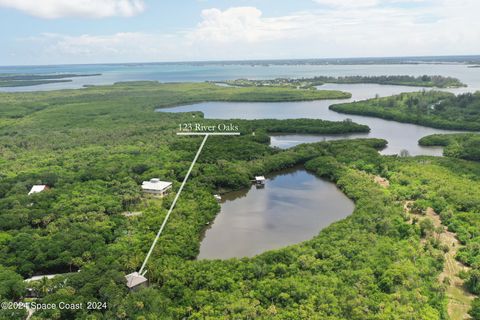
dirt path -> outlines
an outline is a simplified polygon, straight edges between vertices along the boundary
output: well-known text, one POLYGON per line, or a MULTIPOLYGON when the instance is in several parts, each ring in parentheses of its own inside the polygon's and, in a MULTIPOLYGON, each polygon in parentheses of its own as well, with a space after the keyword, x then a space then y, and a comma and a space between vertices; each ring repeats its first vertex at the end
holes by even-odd
MULTIPOLYGON (((428 208, 425 216, 413 214, 409 213, 408 205, 413 202, 409 201, 405 203, 405 211, 410 214, 411 218, 415 217, 419 220, 427 218, 431 219, 436 229, 437 228, 443 228, 443 233, 432 235, 438 238, 442 245, 447 246, 449 250, 445 255, 445 260, 444 269, 439 277, 439 282, 444 283, 445 278, 449 278, 446 284, 446 295, 448 300, 447 305, 447 310, 448 314, 452 320, 459 320, 472 319, 468 314, 471 302, 475 297, 475 296, 466 291, 463 286, 464 281, 458 277, 459 271, 466 270, 470 269, 455 259, 457 252, 461 245, 455 233, 448 231, 446 227, 442 225, 440 217, 436 214, 432 208, 428 208)), ((410 223, 413 221, 410 218, 410 223)))
POLYGON ((390 184, 388 180, 387 179, 380 176, 374 176, 374 182, 375 182, 381 186, 385 188, 388 188, 390 184))
POLYGON ((470 269, 455 259, 457 252, 461 245, 455 234, 447 230, 442 224, 439 216, 434 211, 432 208, 427 208, 426 217, 430 218, 436 227, 440 227, 444 228, 444 232, 439 235, 439 239, 442 244, 448 246, 449 250, 445 255, 445 263, 443 272, 439 275, 439 280, 442 284, 445 278, 449 278, 449 283, 446 288, 446 294, 448 299, 447 310, 449 315, 452 320, 456 320, 471 319, 471 318, 468 314, 471 302, 475 296, 467 292, 463 287, 464 281, 458 277, 459 271, 466 270, 470 269))

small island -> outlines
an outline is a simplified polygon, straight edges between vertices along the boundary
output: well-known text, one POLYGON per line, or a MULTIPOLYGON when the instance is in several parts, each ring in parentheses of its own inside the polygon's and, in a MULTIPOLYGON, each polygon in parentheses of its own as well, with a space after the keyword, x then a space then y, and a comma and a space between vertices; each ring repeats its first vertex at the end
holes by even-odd
POLYGON ((31 86, 54 83, 71 82, 73 77, 86 77, 97 76, 102 75, 98 73, 92 74, 78 74, 66 73, 64 74, 0 74, 0 87, 12 87, 31 86))
MULTIPOLYGON (((319 119, 311 119, 302 118, 298 119, 263 119, 249 120, 235 119, 234 124, 241 128, 240 133, 245 134, 255 132, 257 136, 257 142, 260 138, 259 133, 278 134, 334 134, 357 133, 366 133, 370 132, 370 128, 366 125, 356 123, 348 119, 341 121, 330 121, 319 119)), ((206 125, 217 125, 223 122, 218 120, 202 119, 202 123, 206 125)), ((201 113, 200 117, 204 117, 201 113)), ((269 137, 267 136, 269 143, 269 137)))
POLYGON ((421 87, 451 88, 466 87, 459 79, 437 75, 430 76, 428 75, 417 76, 401 75, 392 75, 390 76, 345 76, 341 77, 323 76, 318 76, 311 78, 280 78, 264 80, 257 80, 241 79, 221 81, 216 81, 216 83, 233 86, 278 86, 300 88, 314 88, 322 85, 326 83, 347 84, 360 84, 365 83, 387 85, 397 85, 421 87))

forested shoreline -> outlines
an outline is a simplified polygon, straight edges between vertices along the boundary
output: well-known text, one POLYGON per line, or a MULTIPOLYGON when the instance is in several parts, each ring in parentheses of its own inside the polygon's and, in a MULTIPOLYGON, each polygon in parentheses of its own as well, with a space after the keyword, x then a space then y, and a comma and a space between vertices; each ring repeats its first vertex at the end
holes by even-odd
MULTIPOLYGON (((130 293, 125 286, 125 275, 138 269, 174 197, 174 192, 162 200, 144 197, 139 187, 142 181, 155 176, 173 182, 173 190, 177 190, 200 144, 201 137, 179 137, 175 135, 179 123, 196 121, 208 124, 220 121, 203 119, 202 114, 153 112, 157 108, 203 101, 264 101, 286 99, 320 99, 329 94, 319 91, 277 88, 223 88, 210 84, 164 84, 140 82, 49 92, 0 94, 0 150, 0 301, 24 301, 27 285, 21 280, 35 274, 69 273, 34 285, 40 301, 44 303, 106 301, 109 308, 98 310, 51 310, 35 312, 33 319, 157 319, 246 319, 257 318, 280 319, 447 319, 445 285, 437 281, 443 266, 443 249, 425 225, 409 223, 404 211, 404 201, 414 201, 420 211, 431 206, 440 214, 444 223, 457 232, 465 248, 458 257, 473 267, 465 276, 467 285, 476 294, 477 260, 480 256, 475 249, 478 225, 480 164, 450 158, 381 156, 377 151, 385 147, 386 141, 379 139, 344 140, 301 145, 288 150, 269 148, 267 132, 305 132, 324 133, 365 132, 368 127, 353 123, 304 119, 292 120, 227 120, 240 127, 240 137, 210 137, 147 267, 150 287, 130 293), (250 258, 222 260, 196 260, 202 233, 218 212, 220 207, 212 195, 217 192, 248 187, 253 176, 266 174, 301 164, 308 170, 335 183, 356 205, 353 215, 326 228, 311 240, 250 258), (27 196, 31 184, 49 184, 49 191, 27 196), (391 181, 388 189, 375 182, 377 175, 391 181), (127 217, 124 212, 142 212, 139 216, 127 217)), ((25 312, 0 310, 0 319, 22 319, 25 312)))
POLYGON ((450 157, 476 161, 480 161, 480 135, 472 133, 460 133, 456 134, 437 134, 424 137, 418 141, 421 146, 440 146, 444 147, 443 155, 450 157))
POLYGON ((416 124, 441 129, 475 131, 480 130, 480 92, 459 94, 457 96, 451 93, 436 91, 423 91, 412 93, 404 93, 390 97, 376 98, 350 103, 330 105, 330 109, 341 113, 378 117, 384 119, 416 124))
POLYGON ((436 75, 432 76, 426 75, 421 76, 397 75, 390 75, 386 76, 341 76, 337 77, 327 76, 317 76, 310 78, 282 78, 262 80, 241 79, 220 81, 211 81, 215 83, 220 83, 232 86, 246 87, 253 86, 278 86, 300 88, 307 88, 314 89, 319 86, 329 83, 344 84, 370 84, 393 85, 398 85, 420 87, 445 88, 452 88, 465 87, 466 85, 459 80, 455 78, 436 75))
POLYGON ((0 74, 0 87, 12 87, 33 86, 42 84, 57 83, 66 82, 70 82, 73 80, 70 78, 81 77, 86 77, 97 76, 102 75, 97 73, 93 74, 84 74, 64 73, 59 74, 0 74))

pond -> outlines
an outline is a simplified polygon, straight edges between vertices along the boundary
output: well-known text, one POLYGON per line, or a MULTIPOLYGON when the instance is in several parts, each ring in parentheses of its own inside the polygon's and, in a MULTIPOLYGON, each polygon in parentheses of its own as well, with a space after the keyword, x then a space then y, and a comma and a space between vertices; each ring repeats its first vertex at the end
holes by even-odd
POLYGON ((210 227, 206 232, 200 248, 199 259, 224 259, 234 257, 250 257, 268 250, 275 249, 307 240, 318 234, 321 230, 336 221, 343 219, 352 213, 354 209, 354 203, 341 192, 333 183, 315 176, 302 168, 296 167, 267 177, 266 187, 258 188, 254 185, 246 190, 228 193, 222 196, 221 210, 210 227))

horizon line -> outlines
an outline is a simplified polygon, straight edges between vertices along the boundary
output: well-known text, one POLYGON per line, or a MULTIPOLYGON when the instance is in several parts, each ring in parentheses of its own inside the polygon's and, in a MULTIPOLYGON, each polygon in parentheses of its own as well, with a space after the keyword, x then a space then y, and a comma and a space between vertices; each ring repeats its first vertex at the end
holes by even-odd
MULTIPOLYGON (((226 63, 233 64, 237 63, 262 62, 276 62, 299 61, 330 61, 361 60, 376 59, 380 60, 395 59, 407 59, 450 58, 480 58, 480 54, 457 54, 453 55, 417 55, 395 56, 373 56, 341 57, 308 58, 275 58, 269 59, 265 58, 253 59, 239 59, 225 60, 221 59, 219 60, 215 59, 209 60, 183 60, 161 61, 148 61, 118 62, 103 62, 81 63, 70 63, 48 64, 27 64, 5 65, 0 65, 0 68, 7 67, 37 67, 70 66, 95 65, 123 65, 146 64, 211 64, 226 63)), ((435 61, 438 62, 448 62, 446 61, 435 61)), ((416 61, 412 61, 409 63, 413 63, 416 61)))

